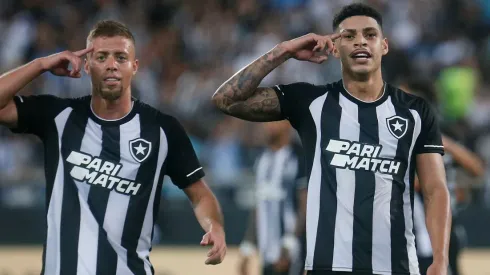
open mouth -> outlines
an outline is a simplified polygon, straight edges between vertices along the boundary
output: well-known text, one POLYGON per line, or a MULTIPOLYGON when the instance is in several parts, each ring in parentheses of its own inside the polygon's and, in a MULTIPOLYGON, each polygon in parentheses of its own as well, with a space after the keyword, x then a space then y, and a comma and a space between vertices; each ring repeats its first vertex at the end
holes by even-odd
POLYGON ((356 60, 363 61, 370 59, 372 57, 370 53, 367 51, 361 50, 362 51, 357 51, 353 52, 350 56, 352 56, 350 57, 356 60))
POLYGON ((114 77, 106 77, 108 78, 104 78, 104 82, 108 83, 109 84, 115 84, 119 82, 120 80, 120 78, 114 77))

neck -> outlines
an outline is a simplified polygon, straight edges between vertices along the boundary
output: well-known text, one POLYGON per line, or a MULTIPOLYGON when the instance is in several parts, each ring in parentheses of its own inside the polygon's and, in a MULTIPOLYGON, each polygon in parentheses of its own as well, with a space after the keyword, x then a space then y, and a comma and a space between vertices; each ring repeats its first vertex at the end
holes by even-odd
POLYGON ((288 145, 290 142, 290 140, 289 135, 284 135, 274 140, 269 142, 268 147, 273 151, 277 151, 288 145))
POLYGON ((381 70, 377 70, 375 73, 365 78, 355 76, 344 71, 342 74, 343 78, 343 83, 347 91, 353 96, 363 101, 367 102, 371 102, 375 101, 380 98, 383 94, 384 88, 384 82, 382 77, 381 70))
POLYGON ((103 119, 110 120, 116 120, 124 117, 131 111, 132 107, 132 103, 130 93, 127 93, 122 95, 119 99, 115 100, 108 100, 103 98, 99 95, 92 94, 91 106, 94 113, 99 117, 103 119))

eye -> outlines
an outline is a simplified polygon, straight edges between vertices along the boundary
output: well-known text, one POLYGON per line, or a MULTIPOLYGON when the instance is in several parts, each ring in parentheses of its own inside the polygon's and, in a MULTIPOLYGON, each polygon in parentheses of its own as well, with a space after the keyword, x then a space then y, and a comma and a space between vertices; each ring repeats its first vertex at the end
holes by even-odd
POLYGON ((116 58, 120 61, 124 61, 128 59, 124 56, 119 56, 116 58))
POLYGON ((345 36, 344 34, 344 38, 349 39, 353 39, 354 37, 354 36, 350 34, 346 34, 345 36))
POLYGON ((105 56, 101 55, 99 56, 98 56, 95 58, 99 61, 104 61, 105 60, 105 56))
POLYGON ((373 38, 377 36, 376 33, 370 33, 367 35, 369 38, 373 38))

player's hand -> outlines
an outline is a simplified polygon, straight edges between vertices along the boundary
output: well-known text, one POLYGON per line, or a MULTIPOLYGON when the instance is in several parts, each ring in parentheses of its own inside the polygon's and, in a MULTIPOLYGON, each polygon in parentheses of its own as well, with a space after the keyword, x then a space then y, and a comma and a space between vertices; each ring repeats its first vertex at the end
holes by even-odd
POLYGON ((429 267, 427 271, 427 275, 447 275, 447 264, 440 262, 436 262, 435 260, 429 267))
POLYGON ((44 71, 49 71, 53 74, 59 76, 64 76, 68 77, 77 78, 81 77, 81 70, 83 65, 82 58, 84 55, 92 51, 93 51, 93 46, 85 49, 81 50, 75 52, 65 51, 47 56, 40 59, 42 67, 44 71), (71 64, 72 69, 70 71, 69 66, 71 64))
POLYGON ((274 268, 275 272, 279 273, 283 273, 287 272, 290 266, 290 256, 287 250, 283 248, 281 252, 281 254, 279 260, 274 264, 274 268))
POLYGON ((281 47, 287 51, 292 57, 298 60, 307 61, 320 64, 327 60, 329 54, 334 50, 334 46, 333 41, 340 37, 340 33, 336 33, 331 35, 320 35, 311 33, 306 35, 287 41, 281 43, 281 47))
POLYGON ((226 254, 226 248, 227 250, 225 239, 225 234, 223 228, 219 226, 212 226, 210 231, 205 234, 200 244, 204 246, 212 245, 213 246, 209 251, 207 255, 208 257, 205 262, 205 264, 210 265, 215 265, 220 264, 223 260, 226 254))
POLYGON ((238 271, 239 275, 249 275, 249 257, 242 256, 239 261, 238 266, 238 271))

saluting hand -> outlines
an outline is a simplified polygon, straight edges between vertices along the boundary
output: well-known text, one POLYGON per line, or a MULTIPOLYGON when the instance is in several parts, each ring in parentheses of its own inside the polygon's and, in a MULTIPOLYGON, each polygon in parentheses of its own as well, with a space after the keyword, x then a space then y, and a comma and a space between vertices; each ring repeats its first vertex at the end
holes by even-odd
POLYGON ((80 72, 82 68, 82 56, 88 53, 93 51, 93 47, 88 47, 88 48, 74 52, 69 51, 65 51, 58 53, 54 54, 41 58, 41 63, 44 71, 49 71, 53 74, 59 76, 63 76, 75 78, 80 78, 81 74, 80 72), (72 71, 68 68, 71 63, 72 67, 72 71))
POLYGON ((223 228, 215 225, 212 226, 210 231, 205 234, 200 244, 204 246, 212 245, 213 246, 209 251, 207 255, 208 257, 205 262, 205 264, 210 265, 215 265, 219 264, 223 261, 226 254, 226 248, 227 250, 225 239, 225 234, 223 228))
POLYGON ((331 35, 320 35, 311 33, 306 35, 287 41, 281 43, 280 46, 290 53, 292 57, 298 60, 311 62, 320 64, 327 60, 329 54, 333 51, 334 47, 333 41, 340 37, 340 33, 336 33, 331 35))

